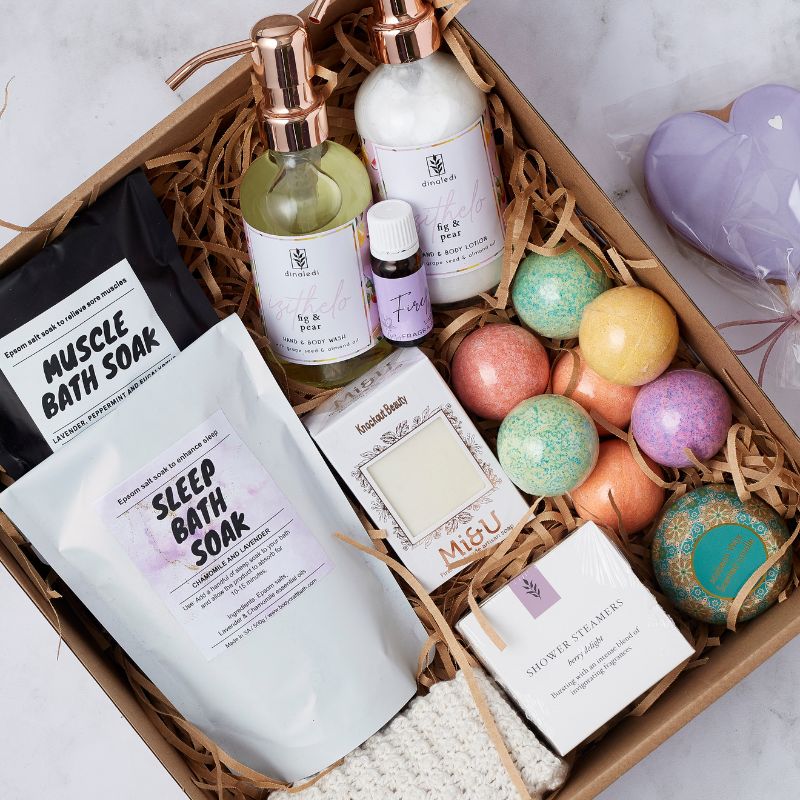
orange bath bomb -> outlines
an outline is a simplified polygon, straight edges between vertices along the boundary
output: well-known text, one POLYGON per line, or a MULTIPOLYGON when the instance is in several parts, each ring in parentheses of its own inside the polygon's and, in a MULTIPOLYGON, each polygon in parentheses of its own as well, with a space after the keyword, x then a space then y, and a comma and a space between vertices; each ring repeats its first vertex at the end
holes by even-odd
MULTIPOLYGON (((595 411, 612 424, 626 431, 630 422, 633 405, 639 391, 639 387, 614 384, 602 377, 588 366, 580 353, 580 348, 576 347, 572 352, 578 357, 578 381, 570 397, 589 412, 595 411)), ((564 394, 570 381, 576 359, 569 353, 564 353, 554 366, 552 373, 552 391, 556 394, 564 394)), ((605 429, 596 424, 600 436, 609 435, 605 429)))
MULTIPOLYGON (((597 464, 586 480, 570 493, 577 513, 582 519, 589 520, 618 529, 618 519, 608 496, 610 490, 619 511, 623 526, 629 534, 643 529, 658 515, 665 501, 665 491, 650 480, 637 464, 627 443, 618 439, 613 439, 601 442, 597 464)), ((659 466, 648 457, 644 456, 646 463, 658 475, 662 474, 659 466)))

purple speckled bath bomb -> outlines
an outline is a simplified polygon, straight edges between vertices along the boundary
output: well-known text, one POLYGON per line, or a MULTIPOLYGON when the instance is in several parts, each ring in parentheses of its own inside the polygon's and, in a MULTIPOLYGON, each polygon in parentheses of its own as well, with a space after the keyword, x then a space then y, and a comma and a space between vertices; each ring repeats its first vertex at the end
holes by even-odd
POLYGON ((667 373, 641 388, 633 407, 630 429, 641 450, 657 462, 667 467, 686 467, 692 464, 684 452, 684 448, 689 447, 697 458, 704 461, 715 455, 723 446, 732 420, 732 412, 729 398, 723 386, 713 377, 693 369, 679 369, 667 373))

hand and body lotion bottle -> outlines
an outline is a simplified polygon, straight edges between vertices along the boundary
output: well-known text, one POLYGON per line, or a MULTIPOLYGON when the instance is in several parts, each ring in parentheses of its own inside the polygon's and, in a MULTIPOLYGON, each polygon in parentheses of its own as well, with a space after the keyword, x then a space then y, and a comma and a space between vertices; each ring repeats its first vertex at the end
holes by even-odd
MULTIPOLYGON (((379 63, 362 84, 355 101, 356 124, 361 137, 376 200, 392 198, 408 201, 414 209, 432 302, 438 305, 459 303, 494 288, 500 280, 503 260, 505 195, 485 96, 472 82, 452 55, 440 51, 441 36, 432 5, 422 0, 376 0, 369 24, 373 49, 379 63)), ((318 20, 328 3, 321 0, 310 17, 318 20)))
POLYGON ((246 170, 241 187, 241 206, 264 325, 273 351, 292 379, 321 387, 337 387, 350 381, 386 356, 391 348, 381 337, 366 233, 365 212, 372 199, 369 177, 361 160, 345 147, 329 140, 325 98, 312 82, 315 70, 307 32, 300 17, 281 15, 266 19, 252 31, 252 56, 264 97, 258 109, 269 149, 246 170))

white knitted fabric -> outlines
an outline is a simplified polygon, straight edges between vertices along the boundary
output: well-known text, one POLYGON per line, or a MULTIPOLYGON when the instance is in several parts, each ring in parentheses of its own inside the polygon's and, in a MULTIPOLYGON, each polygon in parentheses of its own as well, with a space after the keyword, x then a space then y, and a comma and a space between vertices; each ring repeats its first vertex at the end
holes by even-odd
MULTIPOLYGON (((345 758, 344 763, 307 789, 298 793, 277 792, 270 796, 271 800, 462 800, 518 800, 518 795, 484 727, 463 675, 460 671, 454 680, 434 685, 427 696, 414 699, 392 722, 345 758)), ((476 675, 501 734, 520 772, 533 800, 562 785, 567 775, 567 765, 543 746, 523 722, 485 673, 476 668, 476 675)))

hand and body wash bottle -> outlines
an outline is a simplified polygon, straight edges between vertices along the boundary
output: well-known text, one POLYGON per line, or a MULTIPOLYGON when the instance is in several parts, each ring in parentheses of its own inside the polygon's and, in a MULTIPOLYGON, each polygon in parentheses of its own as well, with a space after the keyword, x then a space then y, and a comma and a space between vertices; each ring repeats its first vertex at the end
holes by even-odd
POLYGON ((362 84, 355 102, 356 125, 362 140, 376 199, 395 198, 405 200, 414 208, 432 303, 441 305, 465 301, 499 284, 503 260, 505 195, 485 96, 470 80, 453 56, 439 51, 441 37, 432 6, 423 0, 375 0, 370 25, 372 45, 380 63, 362 84))
POLYGON ((269 150, 253 162, 243 177, 240 200, 262 316, 271 347, 291 378, 320 387, 337 387, 352 380, 387 355, 391 348, 381 337, 366 233, 365 212, 372 199, 369 178, 361 160, 346 148, 327 139, 328 127, 324 97, 311 82, 315 72, 307 32, 300 17, 280 15, 264 19, 252 32, 254 68, 263 88, 264 98, 259 108, 269 150))

